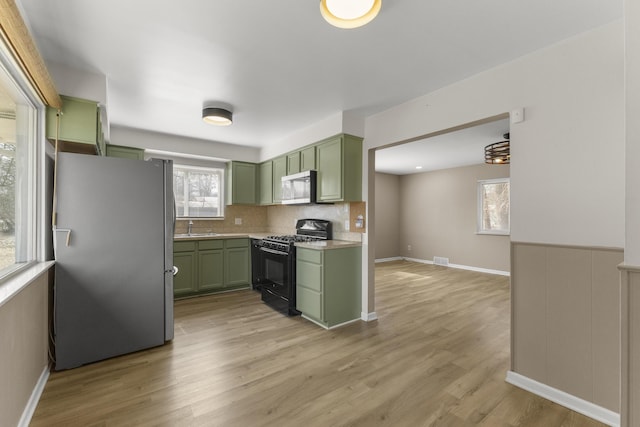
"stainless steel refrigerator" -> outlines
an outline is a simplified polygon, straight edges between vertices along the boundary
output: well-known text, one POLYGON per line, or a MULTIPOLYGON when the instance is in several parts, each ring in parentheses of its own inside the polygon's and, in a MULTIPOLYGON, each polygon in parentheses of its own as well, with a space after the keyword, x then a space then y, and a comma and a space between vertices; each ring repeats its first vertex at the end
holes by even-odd
POLYGON ((174 209, 171 161, 154 159, 149 161, 59 153, 57 167, 57 218, 53 233, 55 257, 54 314, 55 368, 61 370, 160 345, 173 338, 173 253, 174 209))

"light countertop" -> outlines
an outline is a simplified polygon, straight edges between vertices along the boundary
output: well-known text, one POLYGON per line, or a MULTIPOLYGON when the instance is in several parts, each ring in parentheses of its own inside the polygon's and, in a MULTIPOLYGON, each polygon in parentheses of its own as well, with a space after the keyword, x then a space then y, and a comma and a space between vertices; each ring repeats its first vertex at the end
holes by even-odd
POLYGON ((343 248, 350 247, 359 247, 362 245, 361 242, 350 241, 340 240, 328 240, 324 241, 306 242, 301 242, 295 243, 296 247, 319 250, 327 250, 343 248))
MULTIPOLYGON (((188 235, 182 234, 178 234, 174 236, 174 240, 179 241, 191 241, 204 240, 221 239, 244 238, 255 238, 260 239, 272 235, 271 233, 204 233, 188 235)), ((349 247, 358 247, 362 245, 361 242, 341 240, 325 240, 327 241, 304 242, 299 242, 294 245, 297 247, 319 250, 328 250, 349 247)))

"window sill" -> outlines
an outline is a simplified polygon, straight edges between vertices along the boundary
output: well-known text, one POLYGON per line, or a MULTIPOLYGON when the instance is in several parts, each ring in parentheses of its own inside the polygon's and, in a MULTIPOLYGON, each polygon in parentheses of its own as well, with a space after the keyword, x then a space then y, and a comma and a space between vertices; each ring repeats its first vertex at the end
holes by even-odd
POLYGON ((10 299, 52 267, 56 263, 53 261, 47 261, 34 263, 23 270, 16 273, 10 276, 0 284, 0 307, 10 300, 10 299))
POLYGON ((478 235, 482 235, 499 236, 510 236, 510 232, 506 232, 490 231, 479 231, 474 234, 478 235))

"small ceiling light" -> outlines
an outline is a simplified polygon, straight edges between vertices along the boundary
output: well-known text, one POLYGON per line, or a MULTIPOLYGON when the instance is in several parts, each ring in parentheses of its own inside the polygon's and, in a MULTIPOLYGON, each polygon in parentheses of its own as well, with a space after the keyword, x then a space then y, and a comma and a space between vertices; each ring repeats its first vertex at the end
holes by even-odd
POLYGON ((232 124, 232 112, 228 110, 223 108, 213 107, 204 107, 202 113, 202 117, 203 121, 209 124, 220 126, 227 126, 232 124))
POLYGON ((422 169, 422 166, 417 166, 414 168, 418 170, 422 169))
POLYGON ((485 163, 490 164, 510 164, 510 148, 509 133, 503 134, 504 141, 497 142, 489 145, 485 146, 485 163))
POLYGON ((376 17, 380 10, 381 6, 381 0, 320 0, 320 11, 325 20, 332 25, 340 28, 351 29, 363 26, 370 22, 376 17))

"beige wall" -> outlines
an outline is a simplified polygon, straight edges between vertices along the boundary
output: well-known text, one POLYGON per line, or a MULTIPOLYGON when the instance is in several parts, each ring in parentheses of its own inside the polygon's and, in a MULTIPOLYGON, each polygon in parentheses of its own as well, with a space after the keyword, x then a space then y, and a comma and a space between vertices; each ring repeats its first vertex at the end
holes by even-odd
POLYGON ((379 259, 397 257, 401 256, 400 247, 400 213, 403 208, 401 204, 400 193, 400 188, 401 176, 382 173, 375 173, 375 209, 376 225, 375 258, 379 259))
POLYGON ((618 265, 623 259, 623 251, 596 248, 519 243, 513 243, 512 254, 513 273, 511 277, 512 295, 512 371, 615 412, 620 411, 620 290, 618 265))
POLYGON ((48 352, 49 274, 44 273, 0 307, 0 396, 0 426, 13 426, 17 425, 40 377, 48 365, 48 352))
POLYGON ((509 236, 483 235, 476 234, 477 226, 477 180, 509 177, 509 165, 477 165, 402 176, 400 180, 401 207, 400 212, 401 227, 400 256, 432 261, 435 256, 449 258, 449 263, 479 268, 510 272, 509 257, 509 236))

